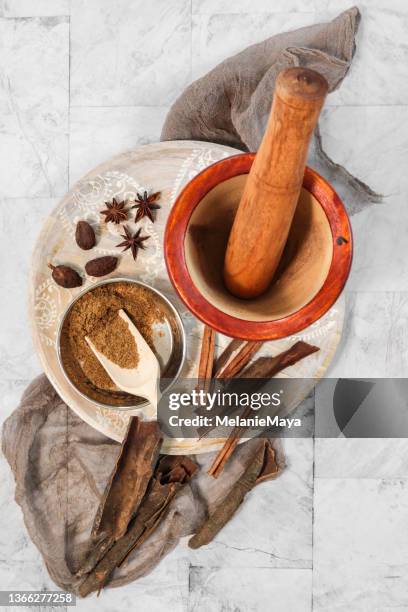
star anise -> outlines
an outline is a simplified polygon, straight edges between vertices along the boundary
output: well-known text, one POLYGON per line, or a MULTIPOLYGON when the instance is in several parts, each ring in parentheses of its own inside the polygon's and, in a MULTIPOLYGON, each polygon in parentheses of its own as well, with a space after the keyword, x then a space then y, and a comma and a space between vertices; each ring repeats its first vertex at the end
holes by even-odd
POLYGON ((131 208, 136 208, 137 212, 135 218, 135 222, 137 222, 146 216, 154 223, 153 211, 161 208, 161 206, 155 203, 160 197, 161 192, 156 192, 148 196, 147 192, 145 190, 143 194, 137 193, 137 196, 135 200, 135 204, 131 208))
POLYGON ((125 201, 119 202, 113 197, 112 202, 105 202, 107 209, 101 211, 101 215, 105 215, 105 223, 112 222, 118 224, 128 219, 128 211, 125 207, 125 201))
POLYGON ((124 251, 131 249, 132 255, 134 260, 136 260, 137 255, 139 248, 144 249, 145 245, 142 243, 151 236, 140 236, 142 230, 140 227, 133 236, 127 226, 124 227, 125 234, 121 235, 122 238, 125 240, 116 246, 118 247, 124 247, 123 250, 124 251))

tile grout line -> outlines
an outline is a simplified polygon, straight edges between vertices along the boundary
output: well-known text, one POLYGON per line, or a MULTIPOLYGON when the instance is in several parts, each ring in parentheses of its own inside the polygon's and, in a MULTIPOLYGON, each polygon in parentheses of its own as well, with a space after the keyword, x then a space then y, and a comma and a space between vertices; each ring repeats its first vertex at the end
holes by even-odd
MULTIPOLYGON (((408 475, 400 476, 362 476, 354 475, 352 476, 316 476, 316 481, 328 481, 326 480, 335 481, 353 480, 364 481, 385 481, 389 482, 398 481, 403 481, 408 483, 408 475)), ((384 441, 384 438, 380 439, 384 441)), ((358 438, 353 438, 356 440, 358 438)), ((368 439, 367 437, 363 439, 368 439)))
MULTIPOLYGON (((326 104, 323 110, 343 108, 356 108, 361 109, 365 108, 369 109, 382 108, 408 108, 408 102, 406 103, 371 104, 326 104)), ((72 108, 119 108, 117 109, 126 108, 167 108, 169 105, 152 104, 152 105, 135 104, 131 105, 116 105, 112 104, 96 105, 72 104, 72 108)), ((191 80, 192 78, 192 54, 191 52, 190 65, 191 80)), ((192 28, 191 26, 190 47, 192 51, 192 28)))
POLYGON ((193 79, 193 0, 190 0, 190 84, 192 83, 193 79))
POLYGON ((151 105, 136 104, 130 105, 92 105, 70 104, 71 108, 76 109, 133 109, 137 108, 146 109, 169 109, 170 104, 165 105, 161 105, 157 104, 151 105))
MULTIPOLYGON (((67 191, 69 190, 71 182, 71 171, 70 164, 71 142, 71 14, 68 20, 69 29, 68 44, 68 149, 67 172, 67 191)), ((71 1, 69 7, 71 8, 71 1)))
MULTIPOLYGON (((312 485, 313 489, 312 496, 312 544, 311 573, 311 612, 313 612, 314 606, 314 542, 314 532, 315 510, 315 461, 316 457, 315 432, 313 435, 313 452, 312 475, 312 485)), ((316 391, 314 387, 313 391, 314 401, 314 407, 315 421, 316 419, 316 391)))

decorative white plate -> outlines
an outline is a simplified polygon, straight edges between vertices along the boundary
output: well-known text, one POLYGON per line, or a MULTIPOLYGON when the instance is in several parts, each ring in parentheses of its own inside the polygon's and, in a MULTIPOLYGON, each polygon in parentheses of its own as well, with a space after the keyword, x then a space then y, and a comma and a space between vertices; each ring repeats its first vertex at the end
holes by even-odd
MULTIPOLYGON (((30 284, 30 317, 35 345, 47 376, 63 400, 85 421, 109 437, 121 442, 130 412, 100 408, 80 395, 66 380, 59 366, 56 348, 56 336, 60 320, 67 306, 77 293, 95 281, 87 277, 82 287, 70 290, 61 288, 53 282, 47 263, 74 265, 82 269, 88 260, 103 255, 119 255, 121 251, 114 246, 120 242, 121 226, 104 223, 100 214, 105 202, 115 197, 121 200, 134 198, 137 192, 154 190, 162 192, 157 219, 153 225, 148 219, 142 219, 143 233, 151 235, 144 251, 140 250, 135 263, 128 251, 120 257, 120 265, 110 277, 129 277, 138 279, 162 291, 175 305, 182 317, 187 337, 187 356, 182 376, 195 377, 203 325, 183 305, 177 297, 168 279, 163 256, 163 235, 168 214, 179 192, 188 181, 205 167, 223 158, 238 153, 235 149, 215 144, 190 141, 175 141, 149 145, 124 153, 97 167, 76 183, 47 219, 36 244, 33 257, 30 284), (97 234, 97 246, 91 251, 82 251, 76 245, 74 236, 76 223, 83 218, 92 224, 97 234)), ((340 298, 324 317, 297 336, 265 343, 260 354, 274 355, 290 347, 297 340, 302 339, 320 346, 320 351, 286 370, 280 376, 316 380, 323 376, 329 365, 340 338, 344 315, 344 298, 340 298)), ((165 440, 164 451, 171 454, 205 452, 219 448, 221 440, 205 439, 199 440, 165 440)), ((309 380, 299 391, 299 402, 311 389, 313 384, 309 380)), ((218 334, 218 351, 228 343, 229 339, 218 334)), ((129 215, 128 225, 134 229, 134 215, 129 215)))

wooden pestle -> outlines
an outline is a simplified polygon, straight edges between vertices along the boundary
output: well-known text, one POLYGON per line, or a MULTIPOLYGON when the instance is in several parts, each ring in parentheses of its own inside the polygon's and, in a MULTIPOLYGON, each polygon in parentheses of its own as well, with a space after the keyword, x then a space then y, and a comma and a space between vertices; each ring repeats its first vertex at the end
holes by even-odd
POLYGON ((296 67, 284 70, 278 76, 270 115, 263 139, 247 179, 229 238, 224 265, 224 279, 226 286, 231 293, 242 298, 253 298, 263 293, 269 286, 279 263, 287 239, 301 189, 310 138, 315 127, 328 89, 327 81, 319 73, 306 68, 296 67))

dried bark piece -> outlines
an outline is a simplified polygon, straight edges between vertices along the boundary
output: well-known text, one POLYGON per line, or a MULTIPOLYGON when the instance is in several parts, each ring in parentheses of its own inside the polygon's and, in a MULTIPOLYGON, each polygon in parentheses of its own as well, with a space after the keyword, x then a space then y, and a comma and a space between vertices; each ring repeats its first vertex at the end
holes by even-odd
POLYGON ((219 379, 227 379, 236 377, 249 362, 262 346, 263 342, 249 341, 243 345, 235 356, 225 365, 215 372, 214 378, 219 379))
POLYGON ((185 456, 166 456, 162 458, 159 468, 161 475, 157 481, 152 483, 152 490, 148 500, 151 505, 146 502, 137 518, 140 524, 144 524, 144 529, 137 541, 128 550, 125 557, 119 562, 118 567, 123 564, 136 547, 137 549, 155 530, 164 516, 169 504, 181 488, 191 480, 198 467, 191 459, 185 456), (163 496, 163 485, 170 485, 166 494, 163 496), (156 511, 151 511, 156 507, 156 511))
POLYGON ((88 554, 85 560, 81 566, 77 569, 75 574, 76 578, 81 578, 89 574, 98 563, 106 554, 112 547, 115 543, 113 537, 102 536, 97 540, 91 538, 90 545, 90 549, 88 554))
POLYGON ((268 439, 265 447, 263 465, 259 474, 256 480, 255 484, 259 484, 275 477, 279 472, 279 466, 276 459, 276 453, 270 441, 268 439))
POLYGON ((100 534, 112 535, 115 540, 123 536, 131 519, 141 502, 153 473, 159 454, 162 438, 159 426, 156 421, 142 421, 137 417, 131 417, 128 429, 118 460, 112 473, 102 501, 96 515, 91 536, 96 537, 100 534))
POLYGON ((268 458, 266 455, 271 447, 270 441, 262 438, 253 455, 248 462, 244 472, 220 503, 218 503, 214 509, 204 521, 195 534, 188 542, 189 547, 195 549, 211 542, 219 532, 232 517, 242 502, 247 493, 254 487, 267 464, 268 458))
POLYGON ((187 457, 181 456, 165 456, 159 461, 148 489, 136 515, 130 524, 127 533, 115 543, 81 584, 78 592, 83 598, 94 591, 99 591, 108 581, 115 568, 122 564, 135 548, 139 547, 157 528, 165 515, 170 504, 176 495, 191 479, 197 469, 197 465, 187 457))
MULTIPOLYGON (((215 366, 212 364, 211 370, 215 369, 214 378, 219 379, 233 378, 244 368, 258 350, 262 344, 257 342, 248 342, 238 339, 232 339, 217 360, 215 366)), ((212 426, 205 426, 199 429, 199 437, 200 439, 207 435, 214 427, 212 426)), ((202 354, 204 349, 206 340, 205 335, 206 329, 203 337, 202 354)), ((197 415, 205 414, 205 410, 196 410, 197 415)), ((200 358, 199 378, 205 378, 205 375, 200 376, 201 362, 200 358)), ((208 390, 209 384, 201 386, 204 390, 208 390)))
POLYGON ((233 354, 244 345, 245 341, 238 339, 232 339, 230 343, 226 347, 218 358, 215 364, 215 373, 222 371, 226 365, 230 360, 233 354))
POLYGON ((296 363, 302 359, 320 350, 319 348, 302 341, 297 341, 292 347, 285 351, 274 357, 260 357, 244 371, 240 375, 241 378, 271 378, 284 369, 296 363))
POLYGON ((85 575, 93 569, 98 562, 114 544, 125 533, 130 521, 135 514, 143 498, 154 470, 158 458, 162 440, 161 433, 157 422, 143 422, 137 417, 132 417, 117 461, 107 485, 95 517, 91 533, 91 545, 90 552, 82 567, 77 572, 78 577, 85 575))
MULTIPOLYGON (((240 374, 240 378, 256 379, 257 378, 271 378, 284 369, 319 350, 319 348, 302 341, 298 341, 289 349, 274 357, 263 357, 259 358, 250 366, 240 374)), ((240 439, 246 430, 246 426, 240 425, 233 429, 208 470, 208 474, 216 478, 220 475, 230 457, 238 444, 240 439)), ((252 412, 257 413, 247 406, 240 418, 248 418, 252 412)))

